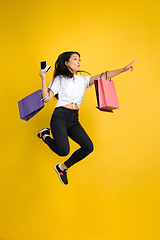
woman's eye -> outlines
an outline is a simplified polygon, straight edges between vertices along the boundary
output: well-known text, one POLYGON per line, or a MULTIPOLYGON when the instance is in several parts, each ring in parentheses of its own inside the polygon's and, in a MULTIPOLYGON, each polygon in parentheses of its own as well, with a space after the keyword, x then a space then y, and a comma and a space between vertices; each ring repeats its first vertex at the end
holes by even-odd
POLYGON ((77 62, 77 60, 82 61, 79 59, 75 58, 72 60, 76 60, 77 62))

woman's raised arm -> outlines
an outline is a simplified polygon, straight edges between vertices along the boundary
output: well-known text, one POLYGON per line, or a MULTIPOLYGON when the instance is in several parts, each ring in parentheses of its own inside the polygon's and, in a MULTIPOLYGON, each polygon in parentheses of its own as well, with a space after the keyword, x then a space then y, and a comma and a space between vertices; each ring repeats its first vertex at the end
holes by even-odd
MULTIPOLYGON (((119 74, 123 72, 125 72, 129 70, 133 71, 134 67, 133 64, 135 61, 134 59, 134 61, 127 65, 126 67, 119 69, 111 71, 108 71, 107 74, 107 78, 111 78, 114 77, 119 74)), ((89 84, 90 86, 94 84, 94 80, 98 80, 99 77, 100 79, 100 74, 95 76, 90 77, 89 84)), ((104 77, 106 77, 104 72, 102 75, 104 77)))
POLYGON ((40 78, 41 76, 42 82, 42 94, 43 100, 46 104, 48 102, 53 98, 54 94, 49 88, 47 91, 46 82, 45 69, 41 69, 39 73, 40 78))

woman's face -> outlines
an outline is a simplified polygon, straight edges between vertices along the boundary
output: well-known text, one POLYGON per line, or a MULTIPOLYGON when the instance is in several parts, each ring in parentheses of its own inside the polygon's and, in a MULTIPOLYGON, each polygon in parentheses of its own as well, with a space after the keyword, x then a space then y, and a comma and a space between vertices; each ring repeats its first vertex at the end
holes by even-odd
POLYGON ((78 54, 74 53, 75 54, 72 54, 68 62, 67 60, 65 63, 69 69, 73 74, 77 74, 75 73, 79 70, 81 62, 80 58, 78 54))

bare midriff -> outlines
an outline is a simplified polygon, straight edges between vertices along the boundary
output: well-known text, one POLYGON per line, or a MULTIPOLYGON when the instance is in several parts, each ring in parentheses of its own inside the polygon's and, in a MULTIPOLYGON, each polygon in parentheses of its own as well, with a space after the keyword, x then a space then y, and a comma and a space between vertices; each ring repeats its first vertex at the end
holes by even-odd
POLYGON ((62 106, 66 108, 78 110, 79 109, 75 103, 74 108, 73 107, 73 103, 68 103, 70 104, 64 105, 62 106))

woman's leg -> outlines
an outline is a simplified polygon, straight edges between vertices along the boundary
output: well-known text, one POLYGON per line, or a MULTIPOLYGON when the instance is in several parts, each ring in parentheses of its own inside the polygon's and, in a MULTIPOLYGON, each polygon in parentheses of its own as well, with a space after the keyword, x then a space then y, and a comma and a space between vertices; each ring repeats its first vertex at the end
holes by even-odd
POLYGON ((84 158, 93 151, 93 144, 89 137, 88 136, 85 131, 79 123, 78 121, 76 124, 70 124, 70 128, 68 130, 68 137, 69 135, 71 139, 78 143, 81 147, 81 148, 74 152, 70 158, 62 164, 58 165, 57 164, 54 168, 58 174, 60 180, 64 185, 68 184, 67 174, 67 169, 76 163, 84 158))
POLYGON ((73 165, 81 160, 91 153, 93 150, 93 144, 91 140, 79 122, 77 122, 77 123, 68 129, 68 136, 82 147, 80 148, 72 154, 70 158, 66 161, 64 163, 67 168, 69 168, 73 165))
POLYGON ((50 149, 58 155, 61 156, 65 156, 69 154, 69 150, 70 150, 68 138, 67 129, 67 121, 66 121, 63 119, 56 117, 53 114, 52 116, 50 125, 53 138, 49 137, 50 136, 45 137, 44 143, 45 142, 50 148, 50 149))

